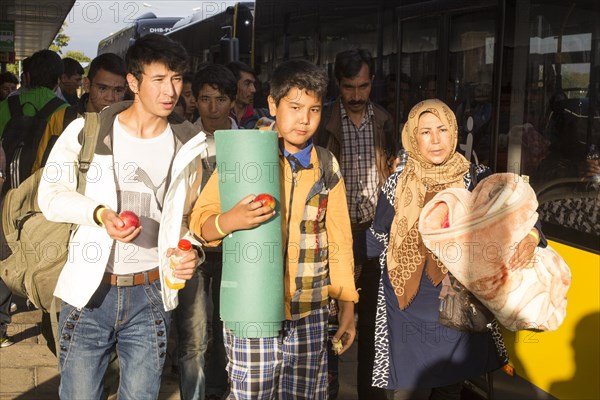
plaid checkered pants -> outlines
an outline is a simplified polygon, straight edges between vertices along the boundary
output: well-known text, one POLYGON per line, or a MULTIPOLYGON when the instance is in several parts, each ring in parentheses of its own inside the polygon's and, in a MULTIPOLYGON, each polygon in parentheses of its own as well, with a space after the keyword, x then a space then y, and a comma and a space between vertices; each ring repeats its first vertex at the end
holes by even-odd
POLYGON ((324 307, 297 321, 284 321, 282 333, 278 337, 249 339, 234 336, 231 330, 224 329, 225 346, 229 362, 227 368, 231 382, 231 390, 229 399, 243 400, 272 399, 285 400, 300 399, 327 400, 327 332, 328 308, 324 307))

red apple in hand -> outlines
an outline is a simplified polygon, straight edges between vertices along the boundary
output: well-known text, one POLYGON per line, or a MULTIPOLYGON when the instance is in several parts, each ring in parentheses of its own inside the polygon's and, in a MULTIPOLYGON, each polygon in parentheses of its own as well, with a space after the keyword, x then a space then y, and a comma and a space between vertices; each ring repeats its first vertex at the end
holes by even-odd
POLYGON ((136 228, 140 226, 140 220, 139 218, 134 212, 130 211, 123 211, 119 214, 119 218, 124 222, 124 226, 120 229, 127 229, 132 226, 136 228))
POLYGON ((254 201, 261 202, 262 206, 267 206, 274 210, 276 205, 276 202, 274 197, 269 194, 265 193, 264 193, 257 195, 254 200, 254 201))

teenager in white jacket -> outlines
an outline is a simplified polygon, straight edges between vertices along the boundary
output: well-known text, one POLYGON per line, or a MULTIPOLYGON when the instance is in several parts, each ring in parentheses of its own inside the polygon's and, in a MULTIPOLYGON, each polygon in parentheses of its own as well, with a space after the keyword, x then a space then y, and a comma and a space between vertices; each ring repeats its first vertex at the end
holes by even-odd
MULTIPOLYGON (((199 155, 206 150, 205 137, 188 122, 181 122, 170 116, 182 89, 182 74, 187 68, 187 55, 181 45, 161 35, 150 34, 136 41, 128 51, 126 59, 128 67, 127 81, 135 101, 118 103, 100 112, 100 130, 84 196, 76 192, 76 163, 81 147, 82 119, 75 120, 58 139, 49 157, 39 189, 38 203, 46 218, 53 221, 79 224, 70 241, 68 259, 58 280, 55 295, 63 300, 59 321, 61 382, 59 389, 61 399, 101 398, 103 377, 112 351, 117 350, 121 370, 118 397, 122 399, 154 399, 158 397, 161 374, 165 358, 171 310, 177 306, 177 292, 165 284, 164 275, 168 268, 168 259, 181 237, 188 236, 187 217, 200 191, 199 155), (141 226, 126 228, 118 213, 130 210, 140 216, 141 226)), ((176 277, 190 280, 200 260, 198 250, 194 249, 184 256, 177 267, 176 277)))

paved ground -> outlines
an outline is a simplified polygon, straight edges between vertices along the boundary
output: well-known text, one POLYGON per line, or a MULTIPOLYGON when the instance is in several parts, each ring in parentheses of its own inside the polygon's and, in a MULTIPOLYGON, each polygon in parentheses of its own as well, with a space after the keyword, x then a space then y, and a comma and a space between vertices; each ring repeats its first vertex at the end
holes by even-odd
MULTIPOLYGON (((58 390, 59 378, 57 368, 57 360, 47 347, 47 343, 40 330, 41 312, 37 310, 28 310, 23 299, 17 298, 18 311, 13 315, 13 321, 9 328, 8 334, 17 343, 7 348, 0 349, 0 400, 51 400, 58 399, 58 390)), ((355 379, 356 375, 356 344, 340 360, 340 376, 341 384, 339 400, 357 400, 355 379)), ((159 400, 178 400, 180 396, 176 377, 169 373, 164 373, 159 400)), ((164 371, 170 371, 169 367, 164 371)))

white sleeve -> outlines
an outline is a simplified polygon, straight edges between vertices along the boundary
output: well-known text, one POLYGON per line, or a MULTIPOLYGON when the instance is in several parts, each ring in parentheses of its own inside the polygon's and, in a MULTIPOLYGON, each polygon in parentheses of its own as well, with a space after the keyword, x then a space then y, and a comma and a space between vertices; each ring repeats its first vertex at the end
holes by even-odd
POLYGON ((94 209, 98 206, 98 202, 81 194, 77 193, 77 161, 81 146, 77 138, 84 125, 84 118, 78 118, 71 123, 59 137, 52 149, 43 172, 38 191, 38 204, 45 217, 51 221, 73 223, 80 225, 95 225, 93 218, 94 209))

